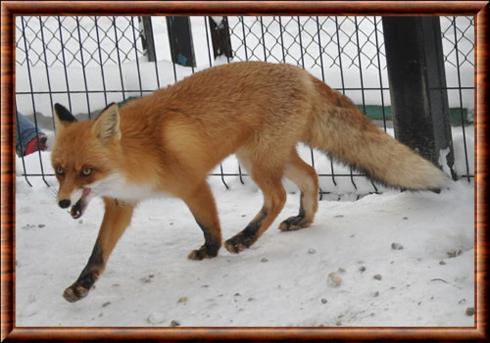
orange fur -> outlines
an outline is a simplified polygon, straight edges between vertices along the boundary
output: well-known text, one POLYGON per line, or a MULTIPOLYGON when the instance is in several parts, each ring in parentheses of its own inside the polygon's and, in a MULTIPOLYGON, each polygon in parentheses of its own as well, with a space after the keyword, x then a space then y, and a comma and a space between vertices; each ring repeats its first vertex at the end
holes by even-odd
MULTIPOLYGON (((199 72, 173 85, 131 102, 118 109, 113 104, 95 120, 80 122, 65 122, 57 118, 57 136, 52 155, 53 167, 61 169, 59 199, 64 199, 78 189, 90 188, 95 181, 105 179, 117 171, 116 183, 140 191, 142 199, 147 194, 169 193, 184 200, 204 232, 205 244, 190 254, 189 258, 198 259, 215 256, 221 244, 221 234, 214 200, 205 180, 210 170, 227 156, 235 153, 265 195, 263 208, 244 230, 224 243, 230 252, 238 252, 250 246, 268 227, 280 212, 285 202, 285 193, 281 181, 284 175, 297 184, 302 193, 300 213, 284 221, 280 226, 281 230, 293 230, 309 226, 317 209, 318 181, 314 170, 300 159, 295 150, 297 142, 303 142, 319 149, 344 162, 366 171, 370 176, 389 185, 413 189, 440 188, 446 180, 444 174, 428 162, 380 130, 360 113, 350 100, 299 68, 289 65, 258 62, 244 62, 219 66, 199 72), (87 165, 92 170, 89 177, 79 175, 87 165)), ((105 219, 100 232, 113 231, 122 233, 129 220, 105 219)), ((117 239, 100 242, 104 264, 117 239)), ((125 198, 124 194, 117 199, 132 206, 141 199, 125 198)), ((111 199, 110 194, 95 194, 111 199)), ((77 287, 69 289, 74 293, 77 287)))

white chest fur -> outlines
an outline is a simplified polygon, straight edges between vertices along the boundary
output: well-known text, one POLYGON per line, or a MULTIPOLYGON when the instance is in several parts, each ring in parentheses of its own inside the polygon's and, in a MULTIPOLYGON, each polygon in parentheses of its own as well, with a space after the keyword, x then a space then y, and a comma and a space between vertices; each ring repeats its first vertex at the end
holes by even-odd
POLYGON ((100 196, 104 196, 126 201, 136 202, 151 198, 164 197, 165 193, 155 191, 153 185, 149 184, 129 182, 124 176, 118 173, 114 173, 101 180, 95 182, 90 186, 95 195, 100 196))

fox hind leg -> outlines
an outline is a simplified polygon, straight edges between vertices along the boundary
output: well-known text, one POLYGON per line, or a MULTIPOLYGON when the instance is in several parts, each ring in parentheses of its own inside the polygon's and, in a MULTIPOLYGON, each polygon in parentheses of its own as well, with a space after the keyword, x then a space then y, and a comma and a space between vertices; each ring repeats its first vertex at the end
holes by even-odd
POLYGON ((286 165, 284 172, 285 176, 297 185, 301 192, 299 214, 283 221, 279 226, 279 230, 284 231, 293 231, 308 227, 313 221, 314 216, 318 206, 318 178, 314 169, 300 158, 295 149, 292 153, 291 158, 286 165))
POLYGON ((283 208, 286 198, 286 193, 281 182, 282 172, 271 172, 271 170, 263 170, 254 167, 252 171, 252 177, 263 193, 264 199, 264 204, 262 208, 252 221, 246 227, 246 228, 225 242, 225 248, 232 253, 238 253, 243 250, 250 247, 271 224, 283 208))

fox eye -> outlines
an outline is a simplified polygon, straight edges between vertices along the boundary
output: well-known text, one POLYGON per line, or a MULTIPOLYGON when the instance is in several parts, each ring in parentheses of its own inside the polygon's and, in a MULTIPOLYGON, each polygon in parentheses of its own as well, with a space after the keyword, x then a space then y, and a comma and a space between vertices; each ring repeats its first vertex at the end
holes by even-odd
POLYGON ((92 172, 92 168, 83 168, 81 172, 81 175, 84 176, 89 176, 92 172))
POLYGON ((65 174, 64 173, 64 171, 63 167, 59 166, 55 168, 57 169, 55 170, 56 174, 61 175, 65 174))

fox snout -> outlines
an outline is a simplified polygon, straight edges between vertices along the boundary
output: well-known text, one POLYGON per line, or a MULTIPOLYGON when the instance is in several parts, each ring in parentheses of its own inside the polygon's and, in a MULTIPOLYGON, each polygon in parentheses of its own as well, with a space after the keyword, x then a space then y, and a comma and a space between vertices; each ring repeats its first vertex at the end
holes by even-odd
POLYGON ((58 193, 58 205, 63 209, 69 209, 69 212, 74 219, 77 219, 82 216, 92 196, 92 189, 88 187, 76 188, 65 188, 62 184, 58 193))
POLYGON ((74 184, 68 180, 60 181, 60 187, 58 191, 57 197, 57 201, 58 205, 61 209, 68 209, 72 206, 81 198, 82 194, 82 190, 80 189, 74 184))
POLYGON ((61 208, 68 208, 70 206, 71 202, 69 199, 63 199, 58 202, 60 203, 58 203, 61 208))
POLYGON ((77 200, 73 198, 76 197, 77 190, 75 186, 66 182, 62 182, 61 184, 60 182, 60 187, 57 195, 58 205, 62 208, 68 208, 73 202, 77 200))

